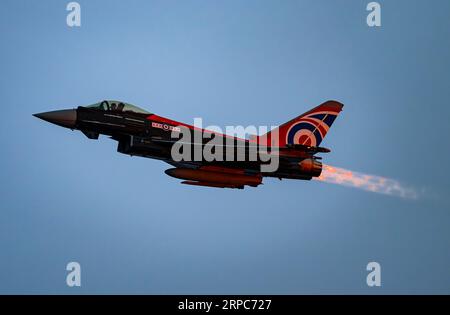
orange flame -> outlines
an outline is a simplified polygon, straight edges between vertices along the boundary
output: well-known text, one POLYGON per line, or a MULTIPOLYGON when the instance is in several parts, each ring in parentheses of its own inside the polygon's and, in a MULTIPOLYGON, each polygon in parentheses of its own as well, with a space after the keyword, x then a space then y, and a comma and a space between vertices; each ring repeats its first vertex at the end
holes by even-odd
POLYGON ((389 195, 403 198, 414 199, 418 199, 418 193, 412 188, 404 186, 399 182, 393 179, 391 179, 374 175, 365 174, 327 165, 324 164, 321 176, 315 179, 319 181, 357 188, 367 191, 389 195))

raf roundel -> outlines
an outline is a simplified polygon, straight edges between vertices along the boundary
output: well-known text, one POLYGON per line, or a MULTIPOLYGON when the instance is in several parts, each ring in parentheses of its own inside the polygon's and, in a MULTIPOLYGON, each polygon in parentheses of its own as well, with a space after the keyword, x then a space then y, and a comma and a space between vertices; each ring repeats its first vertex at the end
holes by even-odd
POLYGON ((337 116, 335 112, 317 112, 303 117, 299 120, 290 126, 286 134, 286 144, 298 144, 310 146, 319 146, 322 140, 325 136, 333 122, 337 116))

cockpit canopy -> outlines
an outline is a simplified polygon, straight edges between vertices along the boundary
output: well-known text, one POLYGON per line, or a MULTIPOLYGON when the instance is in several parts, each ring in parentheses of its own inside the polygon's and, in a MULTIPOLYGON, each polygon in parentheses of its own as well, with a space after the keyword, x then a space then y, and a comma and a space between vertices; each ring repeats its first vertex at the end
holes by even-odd
POLYGON ((103 101, 86 107, 89 108, 93 108, 107 111, 122 112, 131 112, 143 114, 149 114, 151 113, 134 105, 127 103, 119 101, 111 100, 105 100, 103 101))

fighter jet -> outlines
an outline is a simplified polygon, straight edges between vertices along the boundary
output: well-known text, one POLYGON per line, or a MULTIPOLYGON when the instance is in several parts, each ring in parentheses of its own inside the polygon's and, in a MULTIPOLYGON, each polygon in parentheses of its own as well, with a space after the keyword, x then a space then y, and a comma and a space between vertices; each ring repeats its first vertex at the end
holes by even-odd
POLYGON ((321 157, 316 154, 330 152, 329 149, 319 146, 333 123, 343 108, 342 104, 336 101, 328 101, 285 123, 261 135, 256 135, 249 138, 232 136, 186 124, 156 115, 131 104, 120 101, 105 100, 88 106, 79 106, 74 109, 65 109, 34 114, 34 116, 59 126, 80 131, 88 138, 97 140, 100 135, 105 135, 118 142, 117 151, 124 154, 161 160, 173 166, 165 171, 167 175, 183 180, 181 184, 222 188, 231 188, 242 189, 246 186, 256 187, 262 183, 263 177, 272 177, 282 179, 295 179, 308 180, 320 176, 322 169, 321 157), (196 156, 196 152, 203 152, 205 150, 213 154, 215 159, 202 155, 196 156), (265 167, 272 162, 271 158, 277 159, 276 168, 265 167), (179 148, 178 153, 184 158, 174 157, 175 147, 179 148), (256 151, 256 157, 251 154, 256 151))

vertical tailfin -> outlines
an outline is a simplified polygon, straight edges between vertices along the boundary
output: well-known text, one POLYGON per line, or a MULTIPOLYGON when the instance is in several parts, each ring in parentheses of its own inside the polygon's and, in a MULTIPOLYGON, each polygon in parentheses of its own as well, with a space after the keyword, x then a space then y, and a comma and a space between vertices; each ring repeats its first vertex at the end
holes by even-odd
POLYGON ((331 126, 343 108, 343 104, 336 101, 328 101, 287 122, 265 134, 257 138, 259 143, 263 144, 265 143, 278 146, 283 147, 289 144, 299 144, 309 146, 319 146, 331 126), (277 142, 277 137, 279 138, 278 143, 277 142))

